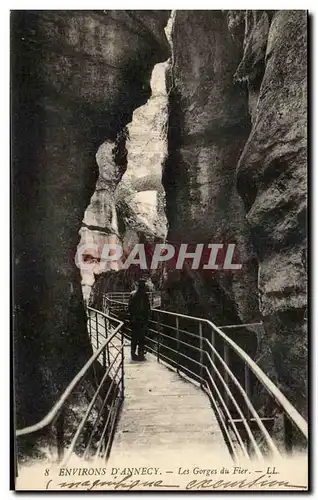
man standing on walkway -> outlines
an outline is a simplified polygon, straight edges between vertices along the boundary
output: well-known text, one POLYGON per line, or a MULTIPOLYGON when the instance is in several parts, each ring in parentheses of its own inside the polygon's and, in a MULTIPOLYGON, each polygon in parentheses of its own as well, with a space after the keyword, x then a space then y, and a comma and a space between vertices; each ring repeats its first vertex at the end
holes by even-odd
POLYGON ((144 279, 140 279, 138 283, 137 289, 130 294, 128 309, 130 319, 131 331, 131 360, 144 360, 144 354, 145 336, 148 329, 148 324, 150 317, 151 311, 149 299, 146 290, 146 283, 144 279), (136 357, 136 349, 138 346, 138 352, 136 357))

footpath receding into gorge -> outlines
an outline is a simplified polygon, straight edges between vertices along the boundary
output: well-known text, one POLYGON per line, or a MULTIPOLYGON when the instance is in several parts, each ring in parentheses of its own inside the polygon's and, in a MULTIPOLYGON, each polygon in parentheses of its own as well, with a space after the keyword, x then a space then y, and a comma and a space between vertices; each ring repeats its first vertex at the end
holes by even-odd
POLYGON ((201 389, 161 362, 157 363, 155 357, 148 352, 146 362, 136 362, 130 360, 129 346, 125 346, 125 399, 114 440, 110 457, 110 467, 113 458, 117 461, 127 458, 131 466, 135 459, 139 460, 152 458, 163 459, 169 454, 169 460, 172 456, 179 457, 206 457, 208 464, 211 456, 218 456, 220 460, 224 459, 228 462, 231 458, 208 398, 201 389))

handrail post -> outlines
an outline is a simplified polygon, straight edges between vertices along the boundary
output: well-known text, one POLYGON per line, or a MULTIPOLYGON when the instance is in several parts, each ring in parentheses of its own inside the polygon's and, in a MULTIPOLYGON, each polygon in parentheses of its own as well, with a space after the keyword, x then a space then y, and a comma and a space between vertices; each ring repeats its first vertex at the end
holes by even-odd
POLYGON ((91 342, 91 315, 87 307, 86 309, 88 320, 88 327, 89 341, 91 342))
MULTIPOLYGON (((105 316, 105 335, 107 339, 108 337, 109 321, 105 316)), ((108 367, 110 364, 110 347, 111 346, 107 345, 107 351, 108 367)))
MULTIPOLYGON (((212 363, 213 363, 211 368, 213 371, 214 374, 215 370, 214 366, 215 362, 215 354, 213 348, 215 348, 215 333, 214 329, 212 329, 211 334, 211 343, 212 347, 211 352, 211 357, 212 363)), ((211 388, 211 383, 209 378, 208 377, 206 381, 208 388, 212 389, 211 388)))
POLYGON ((98 349, 99 347, 99 342, 98 327, 98 315, 96 311, 95 315, 96 323, 96 345, 98 349))
MULTIPOLYGON (((251 399, 251 395, 250 376, 250 372, 248 367, 246 363, 244 365, 244 379, 245 391, 247 396, 250 401, 251 399)), ((248 408, 247 410, 247 415, 246 417, 248 421, 250 418, 250 412, 248 408)))
POLYGON ((124 398, 124 388, 125 390, 124 383, 124 344, 124 334, 122 329, 121 331, 121 345, 122 343, 121 352, 121 376, 122 380, 121 389, 121 394, 123 400, 124 398))
POLYGON ((57 452, 57 458, 59 464, 63 459, 64 455, 64 423, 65 417, 64 408, 62 408, 62 409, 59 416, 56 422, 56 432, 57 452))
MULTIPOLYGON (((106 371, 106 350, 107 349, 107 351, 109 351, 109 347, 107 344, 107 347, 103 351, 102 355, 103 361, 103 367, 106 371)), ((106 318, 104 318, 105 328, 105 336, 107 339, 106 326, 106 320, 107 322, 106 318)))
MULTIPOLYGON (((214 329, 212 329, 211 338, 211 343, 213 348, 215 348, 215 333, 214 329)), ((215 363, 215 354, 213 349, 212 348, 211 358, 213 363, 215 363)))
POLYGON ((202 327, 202 323, 200 320, 199 325, 199 333, 200 351, 200 376, 201 380, 200 384, 202 387, 203 369, 204 356, 203 345, 203 334, 202 327))
POLYGON ((180 348, 179 335, 179 319, 177 315, 176 317, 176 333, 177 351, 178 355, 177 364, 177 373, 179 373, 179 357, 180 359, 179 352, 180 348))
MULTIPOLYGON (((229 366, 229 347, 227 343, 224 343, 223 356, 224 361, 227 366, 229 366)), ((228 373, 224 368, 224 378, 227 388, 229 384, 229 377, 228 373)), ((227 408, 229 404, 229 396, 226 390, 225 392, 224 397, 227 408)))
POLYGON ((293 450, 293 427, 291 422, 287 416, 288 415, 284 414, 284 437, 285 449, 288 454, 291 454, 293 450))
MULTIPOLYGON (((250 372, 248 367, 246 363, 244 363, 244 384, 245 392, 249 400, 250 402, 251 400, 251 391, 250 376, 250 372)), ((250 421, 251 415, 249 408, 247 406, 246 414, 246 418, 248 425, 250 425, 250 421)), ((251 443, 247 435, 246 439, 247 443, 247 449, 249 453, 250 451, 250 447, 251 443)))
POLYGON ((155 313, 157 314, 157 362, 161 361, 160 360, 160 341, 159 324, 159 312, 155 313))

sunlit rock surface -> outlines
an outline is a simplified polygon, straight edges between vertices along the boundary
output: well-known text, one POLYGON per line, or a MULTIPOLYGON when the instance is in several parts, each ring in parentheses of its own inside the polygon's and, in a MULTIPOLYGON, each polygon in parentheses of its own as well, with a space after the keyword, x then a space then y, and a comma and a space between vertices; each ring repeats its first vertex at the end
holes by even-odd
MULTIPOLYGON (((168 239, 177 243, 236 242, 243 268, 240 272, 210 276, 196 271, 167 273, 165 306, 192 314, 210 316, 217 324, 248 322, 262 319, 265 329, 263 335, 257 334, 258 346, 256 357, 261 366, 275 379, 301 412, 306 416, 307 344, 306 319, 306 186, 307 56, 306 47, 307 13, 299 11, 177 11, 172 32, 173 57, 171 71, 168 75, 169 102, 168 159, 163 173, 167 204, 168 239)), ((253 353, 255 337, 244 336, 245 347, 253 353)), ((236 341, 241 342, 243 337, 237 334, 236 341)))
POLYGON ((168 101, 165 82, 165 74, 167 67, 167 62, 155 66, 152 74, 151 83, 152 94, 146 105, 136 110, 133 115, 133 120, 128 126, 129 138, 127 142, 128 162, 127 169, 117 189, 116 196, 118 211, 123 227, 122 231, 124 239, 126 232, 134 231, 136 235, 136 240, 141 239, 147 241, 153 241, 163 239, 166 234, 166 221, 164 211, 164 190, 162 184, 162 166, 167 153, 167 139, 166 135, 167 123, 168 101))
POLYGON ((96 275, 109 269, 117 270, 121 268, 122 259, 117 263, 108 263, 102 258, 102 269, 98 260, 101 255, 104 244, 116 243, 122 246, 124 258, 137 242, 150 242, 163 241, 166 234, 166 219, 164 211, 164 191, 161 180, 162 176, 162 167, 167 151, 167 141, 166 134, 168 103, 165 81, 165 74, 168 63, 161 63, 156 65, 152 73, 151 82, 152 95, 145 105, 135 110, 133 114, 133 118, 126 131, 127 138, 120 150, 121 165, 116 165, 115 148, 113 143, 105 143, 99 148, 96 160, 99 166, 99 178, 96 184, 96 188, 90 203, 85 212, 81 234, 80 246, 91 241, 98 245, 98 249, 92 247, 92 253, 88 247, 86 253, 90 255, 91 267, 82 272, 82 281, 84 300, 88 300, 96 275))

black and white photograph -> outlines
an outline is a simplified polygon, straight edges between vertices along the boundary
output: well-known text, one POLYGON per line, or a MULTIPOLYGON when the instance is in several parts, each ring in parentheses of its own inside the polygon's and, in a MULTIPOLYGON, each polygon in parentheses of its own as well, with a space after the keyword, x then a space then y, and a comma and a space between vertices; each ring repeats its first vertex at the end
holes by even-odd
POLYGON ((308 491, 308 295, 307 291, 308 229, 308 54, 310 17, 307 10, 94 10, 86 9, 10 10, 11 258, 12 486, 17 491, 187 491, 204 492, 308 491))

